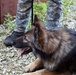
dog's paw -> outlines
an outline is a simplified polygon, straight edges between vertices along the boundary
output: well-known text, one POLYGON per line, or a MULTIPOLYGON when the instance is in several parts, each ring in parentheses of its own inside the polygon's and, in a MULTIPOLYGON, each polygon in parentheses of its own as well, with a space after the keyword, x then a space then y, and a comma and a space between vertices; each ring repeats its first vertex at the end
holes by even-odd
POLYGON ((28 65, 25 67, 23 67, 24 70, 27 74, 27 72, 31 72, 34 71, 34 66, 28 65))

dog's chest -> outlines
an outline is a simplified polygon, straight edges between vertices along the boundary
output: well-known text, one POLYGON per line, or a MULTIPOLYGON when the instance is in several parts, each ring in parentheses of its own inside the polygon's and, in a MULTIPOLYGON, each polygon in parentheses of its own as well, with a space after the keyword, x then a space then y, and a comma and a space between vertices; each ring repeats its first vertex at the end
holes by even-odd
POLYGON ((48 69, 52 71, 53 69, 54 71, 55 63, 50 63, 50 61, 43 61, 44 66, 47 70, 48 69))

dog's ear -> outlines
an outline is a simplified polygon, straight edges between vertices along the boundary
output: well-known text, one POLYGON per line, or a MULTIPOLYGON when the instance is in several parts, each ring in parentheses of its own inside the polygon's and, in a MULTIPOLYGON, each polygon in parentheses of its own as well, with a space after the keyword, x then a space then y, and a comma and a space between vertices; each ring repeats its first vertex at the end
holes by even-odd
POLYGON ((34 35, 36 40, 38 37, 38 39, 43 37, 44 33, 44 28, 39 26, 36 26, 34 30, 34 35))
POLYGON ((43 27, 43 24, 37 16, 36 14, 34 18, 34 23, 33 24, 34 26, 38 26, 43 27))
POLYGON ((39 27, 36 27, 34 31, 34 37, 37 38, 38 38, 39 31, 39 27))
POLYGON ((35 40, 33 41, 35 41, 38 48, 38 49, 43 50, 43 46, 45 42, 45 34, 44 36, 45 32, 45 31, 43 27, 37 26, 36 26, 34 30, 34 36, 35 40))
POLYGON ((39 20, 39 19, 35 13, 34 22, 38 22, 39 20))

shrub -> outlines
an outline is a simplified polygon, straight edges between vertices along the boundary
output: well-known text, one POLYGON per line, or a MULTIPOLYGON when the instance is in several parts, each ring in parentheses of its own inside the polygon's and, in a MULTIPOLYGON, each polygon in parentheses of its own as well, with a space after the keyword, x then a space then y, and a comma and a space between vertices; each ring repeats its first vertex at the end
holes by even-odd
POLYGON ((6 28, 12 31, 14 29, 15 21, 16 20, 12 20, 16 17, 14 16, 12 16, 12 15, 8 13, 9 14, 6 14, 4 19, 5 19, 4 23, 3 24, 5 27, 6 28))

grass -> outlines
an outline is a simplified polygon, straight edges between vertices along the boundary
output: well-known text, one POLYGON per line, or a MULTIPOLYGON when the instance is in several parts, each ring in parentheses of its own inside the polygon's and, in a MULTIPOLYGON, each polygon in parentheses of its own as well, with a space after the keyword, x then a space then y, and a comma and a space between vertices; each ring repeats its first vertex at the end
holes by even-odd
POLYGON ((5 20, 3 24, 4 25, 6 29, 13 31, 15 23, 15 21, 13 20, 15 17, 16 16, 12 16, 12 15, 8 13, 8 14, 5 15, 5 20))
POLYGON ((69 11, 70 5, 74 4, 73 3, 73 0, 62 0, 62 7, 63 13, 63 17, 67 17, 69 15, 69 11))
POLYGON ((41 2, 37 3, 39 2, 35 2, 34 4, 33 11, 34 9, 34 14, 37 14, 42 21, 46 20, 45 19, 46 11, 48 3, 48 2, 43 3, 41 2))

